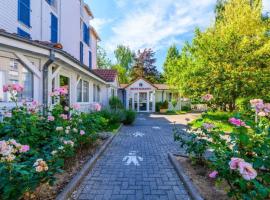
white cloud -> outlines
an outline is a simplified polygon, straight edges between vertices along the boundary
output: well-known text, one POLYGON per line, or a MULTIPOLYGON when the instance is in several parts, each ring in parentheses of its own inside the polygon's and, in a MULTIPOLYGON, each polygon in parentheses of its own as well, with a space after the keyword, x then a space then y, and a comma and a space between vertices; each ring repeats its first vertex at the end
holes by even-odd
POLYGON ((95 19, 91 20, 90 24, 97 30, 97 32, 101 31, 104 26, 107 25, 113 21, 112 19, 97 18, 93 18, 95 19))
POLYGON ((123 12, 123 18, 112 27, 113 34, 105 44, 106 49, 113 51, 118 44, 122 44, 130 46, 131 49, 135 50, 148 47, 158 50, 174 42, 179 43, 183 42, 180 37, 193 31, 196 26, 200 27, 204 27, 210 24, 214 18, 214 6, 217 0, 183 0, 179 1, 171 0, 132 0, 133 6, 127 4, 130 0, 115 0, 122 8, 126 12, 123 12))
POLYGON ((266 12, 270 12, 270 1, 268 0, 263 0, 263 11, 266 12))

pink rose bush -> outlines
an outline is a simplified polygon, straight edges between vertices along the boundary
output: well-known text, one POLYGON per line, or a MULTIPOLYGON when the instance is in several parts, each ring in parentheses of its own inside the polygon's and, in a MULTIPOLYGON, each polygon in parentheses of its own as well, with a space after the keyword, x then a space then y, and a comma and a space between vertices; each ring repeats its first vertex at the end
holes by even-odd
POLYGON ((52 97, 64 96, 68 94, 68 86, 64 86, 59 88, 54 89, 54 91, 49 95, 52 97))
POLYGON ((48 167, 47 163, 42 159, 37 159, 33 166, 35 167, 36 172, 40 173, 41 172, 48 171, 49 168, 48 167))
POLYGON ((14 140, 15 139, 11 139, 7 141, 0 141, 0 158, 1 162, 11 162, 16 159, 16 156, 21 153, 25 153, 29 151, 30 149, 29 145, 22 145, 14 140))
POLYGON ((23 92, 24 87, 21 85, 17 83, 13 84, 11 84, 5 85, 3 87, 3 92, 8 92, 12 93, 16 92, 14 93, 19 93, 23 92))
MULTIPOLYGON (((225 124, 231 126, 231 131, 226 132, 218 127, 214 127, 212 123, 207 123, 211 114, 202 116, 200 120, 206 123, 203 123, 201 129, 192 130, 187 133, 189 134, 184 134, 182 130, 175 128, 174 133, 175 140, 179 142, 181 147, 185 147, 186 152, 193 161, 199 165, 204 165, 213 171, 206 176, 218 182, 223 181, 227 182, 229 187, 229 194, 232 199, 270 199, 270 164, 269 160, 270 150, 270 122, 269 118, 270 104, 264 102, 260 99, 254 99, 250 101, 252 106, 252 110, 245 110, 233 113, 223 114, 222 116, 225 124), (260 118, 258 122, 254 121, 254 116, 253 109, 260 118), (229 118, 227 124, 225 116, 229 118)), ((215 123, 219 124, 221 122, 219 118, 215 120, 211 119, 215 123)))

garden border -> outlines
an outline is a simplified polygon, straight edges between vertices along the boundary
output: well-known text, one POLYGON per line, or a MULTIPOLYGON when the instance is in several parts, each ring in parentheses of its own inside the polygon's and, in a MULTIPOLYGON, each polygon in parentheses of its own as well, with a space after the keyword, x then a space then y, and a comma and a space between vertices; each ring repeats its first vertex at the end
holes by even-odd
POLYGON ((200 194, 197 188, 198 187, 194 185, 192 181, 186 174, 185 170, 179 163, 176 159, 174 155, 175 154, 169 153, 168 154, 169 159, 173 166, 179 177, 183 183, 189 194, 193 200, 204 200, 202 196, 200 194))
POLYGON ((58 196, 57 194, 56 200, 63 200, 70 199, 70 197, 72 194, 79 186, 82 182, 85 177, 91 170, 95 165, 98 159, 101 157, 112 141, 116 136, 119 132, 123 126, 123 124, 120 124, 119 128, 114 132, 112 132, 113 134, 100 148, 83 166, 79 172, 74 176, 64 188, 58 196))

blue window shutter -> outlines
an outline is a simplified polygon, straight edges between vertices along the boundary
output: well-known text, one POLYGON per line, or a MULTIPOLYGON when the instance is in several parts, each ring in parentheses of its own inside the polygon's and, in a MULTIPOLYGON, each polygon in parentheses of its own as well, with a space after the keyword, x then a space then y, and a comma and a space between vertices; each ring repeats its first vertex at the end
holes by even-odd
POLYGON ((30 0, 18 0, 18 20, 27 26, 30 27, 30 10, 31 12, 30 5, 30 0))
POLYGON ((28 39, 32 39, 31 38, 30 34, 19 28, 17 28, 17 32, 19 36, 24 37, 28 39))
POLYGON ((93 52, 89 51, 89 68, 92 69, 92 53, 93 52))
POLYGON ((51 5, 53 4, 53 0, 46 0, 50 6, 51 5))
POLYGON ((53 43, 57 43, 58 41, 58 21, 57 17, 53 14, 51 12, 51 42, 53 43))
POLYGON ((84 43, 80 42, 80 61, 83 65, 83 44, 84 43))
POLYGON ((83 23, 83 40, 88 46, 89 44, 89 29, 85 23, 83 23))

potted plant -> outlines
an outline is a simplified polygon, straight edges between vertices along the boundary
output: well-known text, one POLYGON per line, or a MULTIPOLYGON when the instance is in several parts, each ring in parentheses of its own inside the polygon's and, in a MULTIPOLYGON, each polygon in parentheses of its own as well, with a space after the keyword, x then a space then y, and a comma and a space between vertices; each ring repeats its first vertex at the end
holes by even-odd
POLYGON ((160 107, 160 113, 166 113, 168 110, 168 101, 164 101, 160 107))

